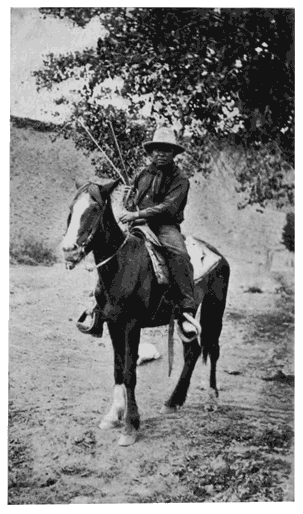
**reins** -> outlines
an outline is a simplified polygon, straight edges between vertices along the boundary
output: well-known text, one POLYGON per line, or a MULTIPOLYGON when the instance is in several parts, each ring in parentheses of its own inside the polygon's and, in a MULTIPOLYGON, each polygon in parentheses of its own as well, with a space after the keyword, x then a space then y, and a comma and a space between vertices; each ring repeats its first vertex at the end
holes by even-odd
POLYGON ((129 238, 129 234, 128 234, 124 241, 116 251, 116 252, 109 257, 97 264, 93 265, 89 267, 85 265, 85 267, 86 271, 91 272, 101 267, 107 263, 114 258, 126 243, 127 242, 129 238))

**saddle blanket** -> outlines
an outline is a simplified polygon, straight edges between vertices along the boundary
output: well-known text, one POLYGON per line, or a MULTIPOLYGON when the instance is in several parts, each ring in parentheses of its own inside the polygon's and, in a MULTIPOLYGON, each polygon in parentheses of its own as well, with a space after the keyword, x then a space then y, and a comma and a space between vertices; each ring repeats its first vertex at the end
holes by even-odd
MULTIPOLYGON (((189 254, 194 271, 194 280, 196 284, 215 268, 221 259, 221 256, 210 250, 204 242, 192 236, 186 236, 185 241, 186 247, 189 254)), ((164 257, 161 252, 162 245, 156 236, 147 225, 139 225, 132 228, 132 233, 134 234, 138 233, 144 236, 146 247, 149 253, 152 262, 153 268, 159 284, 169 284, 169 271, 164 257)))
POLYGON ((202 241, 192 236, 187 236, 185 240, 186 247, 191 259, 192 264, 194 269, 194 279, 196 283, 201 280, 214 269, 221 260, 221 256, 210 250, 206 244, 202 241))

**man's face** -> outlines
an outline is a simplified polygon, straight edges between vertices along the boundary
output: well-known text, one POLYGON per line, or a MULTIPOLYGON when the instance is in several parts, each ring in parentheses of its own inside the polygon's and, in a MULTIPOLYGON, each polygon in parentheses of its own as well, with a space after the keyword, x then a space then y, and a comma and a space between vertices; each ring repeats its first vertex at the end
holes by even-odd
POLYGON ((172 162, 175 156, 175 153, 173 149, 169 147, 160 147, 152 151, 152 159, 154 163, 155 163, 157 167, 163 167, 172 162))

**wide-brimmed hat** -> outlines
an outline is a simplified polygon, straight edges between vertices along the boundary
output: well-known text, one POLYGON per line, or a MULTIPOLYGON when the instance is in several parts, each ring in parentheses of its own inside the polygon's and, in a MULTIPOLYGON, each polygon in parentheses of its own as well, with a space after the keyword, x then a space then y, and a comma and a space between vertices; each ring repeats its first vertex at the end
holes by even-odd
POLYGON ((145 151, 150 154, 153 150, 158 148, 165 147, 170 147, 174 150, 176 155, 185 151, 185 148, 177 143, 175 134, 173 128, 167 127, 163 127, 156 130, 152 141, 148 141, 143 144, 145 151))

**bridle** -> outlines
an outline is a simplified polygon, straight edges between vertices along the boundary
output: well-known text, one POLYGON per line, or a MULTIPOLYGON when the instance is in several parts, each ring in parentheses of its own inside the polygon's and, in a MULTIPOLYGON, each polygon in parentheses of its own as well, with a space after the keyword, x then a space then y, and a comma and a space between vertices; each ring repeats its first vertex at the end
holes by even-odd
MULTIPOLYGON (((85 263, 85 269, 90 272, 91 272, 101 267, 106 264, 110 261, 117 255, 121 248, 125 245, 129 238, 129 232, 123 242, 113 254, 102 261, 100 263, 92 265, 87 265, 87 263, 85 263)), ((93 238, 95 234, 98 227, 99 222, 104 213, 107 206, 107 202, 106 200, 104 207, 100 213, 96 222, 94 231, 91 231, 90 235, 88 236, 87 240, 84 244, 80 247, 81 252, 83 247, 84 256, 86 256, 85 250, 93 238)))
MULTIPOLYGON (((75 248, 81 257, 82 258, 86 256, 88 252, 86 250, 89 245, 93 239, 95 235, 98 228, 101 217, 104 213, 107 205, 107 202, 105 202, 104 208, 100 210, 100 212, 96 218, 93 223, 93 227, 92 227, 88 236, 84 238, 85 239, 81 242, 74 242, 75 248)), ((69 218, 70 219, 72 212, 73 207, 75 203, 75 199, 70 207, 70 211, 69 218)), ((80 240, 84 237, 82 236, 81 236, 80 240)))
MULTIPOLYGON (((100 212, 94 221, 93 226, 87 238, 81 243, 75 243, 76 248, 81 258, 85 258, 88 254, 86 250, 89 245, 93 239, 97 231, 100 221, 103 216, 107 206, 109 200, 105 200, 104 205, 101 203, 100 199, 95 197, 96 202, 100 207, 100 212)), ((123 242, 115 252, 115 253, 105 259, 99 263, 94 265, 88 265, 85 262, 85 269, 90 272, 91 272, 101 267, 107 263, 115 257, 119 251, 126 243, 129 237, 129 233, 123 242)), ((85 185, 79 192, 70 207, 70 214, 71 216, 72 209, 80 193, 86 189, 85 185)))

